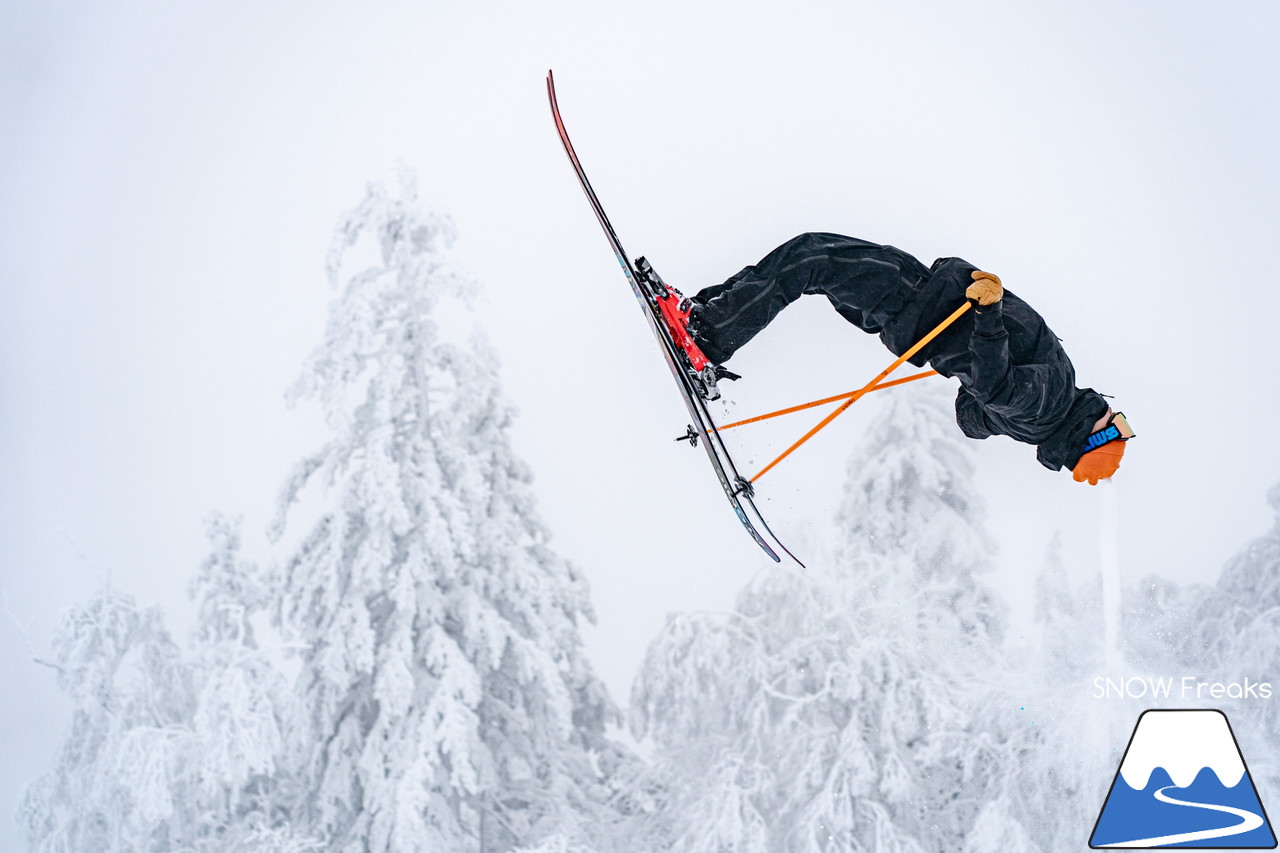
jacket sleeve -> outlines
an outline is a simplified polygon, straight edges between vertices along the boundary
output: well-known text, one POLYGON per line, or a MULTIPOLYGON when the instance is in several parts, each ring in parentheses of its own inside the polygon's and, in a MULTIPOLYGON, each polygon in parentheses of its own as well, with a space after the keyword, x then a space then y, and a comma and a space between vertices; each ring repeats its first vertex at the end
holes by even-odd
POLYGON ((973 380, 966 389, 982 407, 1007 419, 1025 422, 1037 422, 1045 412, 1049 403, 1053 384, 1050 366, 1041 364, 1013 365, 1009 362, 1008 335, 1004 325, 1001 302, 976 310, 974 327, 969 346, 972 357, 973 380))
POLYGON ((963 385, 958 389, 955 405, 957 422, 964 434, 971 439, 986 439, 995 433, 988 423, 981 406, 963 385))

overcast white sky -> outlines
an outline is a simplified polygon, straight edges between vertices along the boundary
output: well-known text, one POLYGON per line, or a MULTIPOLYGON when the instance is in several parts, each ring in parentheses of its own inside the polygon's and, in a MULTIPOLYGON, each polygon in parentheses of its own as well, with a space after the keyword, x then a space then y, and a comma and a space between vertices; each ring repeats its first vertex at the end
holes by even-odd
MULTIPOLYGON (((103 4, 9 0, 0 12, 0 592, 41 652, 62 610, 106 580, 166 609, 184 631, 186 583, 204 553, 200 522, 212 508, 245 514, 251 547, 267 560, 262 533, 284 472, 322 437, 315 410, 286 410, 281 395, 320 336, 328 300, 321 266, 332 226, 370 178, 391 177, 397 161, 417 169, 423 196, 458 222, 458 256, 483 284, 482 319, 504 360, 505 390, 521 411, 514 440, 538 477, 541 506, 560 549, 588 573, 599 617, 588 648, 620 703, 644 648, 669 611, 725 607, 762 561, 727 509, 701 456, 671 444, 687 419, 561 151, 544 101, 543 74, 554 67, 567 126, 626 246, 687 291, 722 279, 802 230, 830 230, 897 245, 925 260, 955 254, 998 273, 1064 337, 1083 383, 1115 396, 1139 432, 1117 480, 1124 575, 1212 581, 1225 559, 1273 522, 1263 494, 1280 476, 1275 330, 1280 61, 1271 42, 1280 24, 1275 2, 1149 2, 605 3, 103 4)), ((1002 562, 994 580, 1019 603, 1054 530, 1065 532, 1072 574, 1081 582, 1097 570, 1097 493, 1038 467, 1031 447, 997 439, 973 446, 1002 562)), ((735 414, 855 388, 888 362, 885 351, 815 301, 794 306, 731 365, 748 378, 732 391, 735 414)), ((32 665, 21 634, 8 618, 1 627, 0 847, 23 784, 47 767, 67 719, 50 671, 32 665)), ((803 554, 821 552, 847 457, 875 404, 870 397, 760 484, 763 509, 782 538, 803 554)), ((817 419, 801 414, 739 441, 745 468, 787 444, 817 419)))

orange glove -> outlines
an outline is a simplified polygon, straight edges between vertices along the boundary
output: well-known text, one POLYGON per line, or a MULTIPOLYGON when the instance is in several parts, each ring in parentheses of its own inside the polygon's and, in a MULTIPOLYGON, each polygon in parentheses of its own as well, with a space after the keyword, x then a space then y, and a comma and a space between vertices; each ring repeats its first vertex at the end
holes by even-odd
POLYGON ((999 277, 992 273, 976 271, 970 275, 975 282, 966 289, 966 298, 976 300, 980 306, 987 306, 1000 301, 1003 296, 1003 288, 999 277))
POLYGON ((1117 470, 1125 451, 1126 441, 1113 440, 1083 455, 1073 469, 1073 479, 1078 482, 1088 481, 1090 485, 1096 485, 1100 479, 1109 479, 1117 470))

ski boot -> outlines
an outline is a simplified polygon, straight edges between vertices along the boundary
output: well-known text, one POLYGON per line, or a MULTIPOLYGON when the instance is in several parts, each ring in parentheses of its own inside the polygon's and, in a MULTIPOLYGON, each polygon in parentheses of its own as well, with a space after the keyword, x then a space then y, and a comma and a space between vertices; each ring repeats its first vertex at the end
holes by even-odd
POLYGON ((719 398, 718 380, 741 378, 735 374, 712 363, 700 349, 689 330, 690 316, 695 304, 692 299, 682 296, 679 291, 664 282, 644 257, 636 259, 636 268, 643 282, 653 297, 666 330, 677 350, 684 354, 685 370, 698 394, 705 400, 711 401, 719 398))

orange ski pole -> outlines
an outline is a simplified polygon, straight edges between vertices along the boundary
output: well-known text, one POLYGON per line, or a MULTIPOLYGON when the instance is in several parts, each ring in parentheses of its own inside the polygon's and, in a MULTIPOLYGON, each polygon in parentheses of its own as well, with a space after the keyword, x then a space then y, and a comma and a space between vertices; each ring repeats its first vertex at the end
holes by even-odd
POLYGON ((926 345, 967 311, 973 303, 966 301, 951 314, 861 389, 853 394, 841 405, 758 473, 750 479, 751 484, 756 481, 846 410, 862 396, 875 388, 884 378, 926 345))
MULTIPOLYGON (((716 427, 721 432, 727 429, 758 422, 802 410, 841 400, 863 393, 865 391, 853 391, 802 404, 765 414, 723 425, 716 427)), ((871 391, 880 390, 936 375, 937 370, 929 370, 900 379, 881 383, 867 390, 871 391)))

